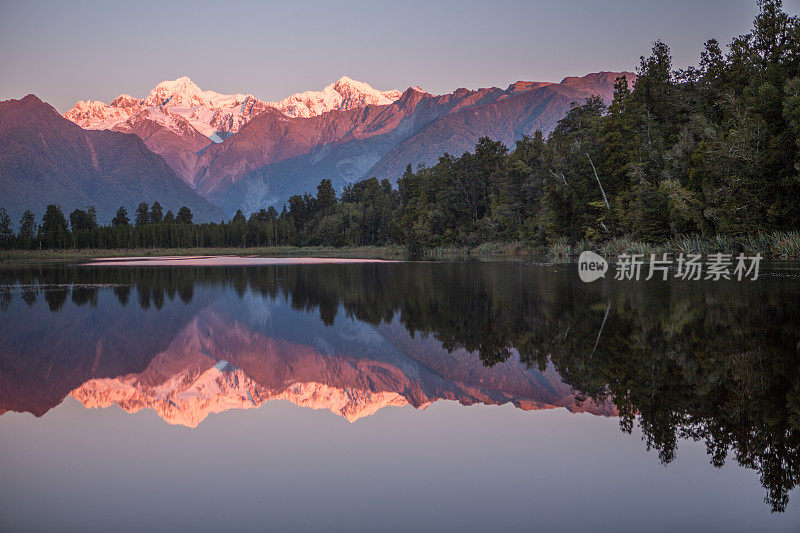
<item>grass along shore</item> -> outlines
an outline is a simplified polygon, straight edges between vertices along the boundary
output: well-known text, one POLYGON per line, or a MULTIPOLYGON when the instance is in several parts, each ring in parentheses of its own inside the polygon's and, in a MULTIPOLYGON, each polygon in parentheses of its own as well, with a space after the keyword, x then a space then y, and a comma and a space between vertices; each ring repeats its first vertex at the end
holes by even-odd
POLYGON ((766 259, 786 261, 800 261, 800 231, 786 232, 762 233, 737 237, 720 235, 708 237, 698 236, 676 237, 662 243, 650 243, 639 241, 626 237, 617 238, 597 243, 582 241, 573 244, 563 239, 551 245, 548 250, 548 255, 553 261, 569 261, 585 250, 592 250, 609 259, 615 258, 622 253, 635 254, 697 254, 706 255, 714 253, 741 254, 754 255, 759 252, 766 259))
MULTIPOLYGON (((778 232, 738 237, 722 236, 706 237, 696 236, 677 238, 661 243, 649 243, 624 237, 601 242, 583 241, 571 243, 564 238, 547 247, 518 242, 485 243, 475 247, 441 247, 424 250, 416 259, 435 261, 525 259, 560 262, 573 262, 582 251, 591 250, 611 260, 623 253, 636 254, 679 254, 744 253, 750 255, 761 253, 765 259, 785 261, 800 261, 800 232, 778 232)), ((288 246, 237 248, 145 248, 121 249, 0 250, 0 263, 81 261, 102 258, 127 257, 194 256, 317 257, 336 258, 403 260, 410 259, 406 248, 400 245, 347 247, 309 246, 304 247, 288 246)))

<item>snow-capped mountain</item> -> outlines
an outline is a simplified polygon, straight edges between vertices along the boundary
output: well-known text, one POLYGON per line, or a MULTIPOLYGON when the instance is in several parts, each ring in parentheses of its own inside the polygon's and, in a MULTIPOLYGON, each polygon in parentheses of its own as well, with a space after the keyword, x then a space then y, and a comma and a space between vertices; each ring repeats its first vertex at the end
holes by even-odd
POLYGON ((142 113, 147 113, 150 120, 154 120, 171 129, 183 119, 199 132, 217 142, 236 132, 253 117, 269 106, 249 94, 237 94, 227 95, 200 89, 189 77, 182 77, 175 80, 161 82, 143 99, 138 99, 126 94, 121 95, 109 104, 98 101, 80 101, 66 113, 65 117, 86 129, 111 129, 124 123, 142 113))
POLYGON ((77 102, 75 106, 67 112, 64 116, 82 128, 96 130, 111 129, 116 125, 125 121, 139 112, 143 101, 123 93, 109 104, 103 102, 90 100, 77 102))
POLYGON ((228 95, 202 90, 189 78, 185 76, 172 81, 163 81, 154 88, 143 101, 143 105, 148 108, 159 108, 170 114, 178 115, 184 118, 195 128, 203 134, 215 141, 219 141, 236 132, 253 117, 263 111, 269 105, 258 100, 251 94, 236 94, 228 95))
POLYGON ((432 95, 414 85, 403 92, 375 90, 368 84, 343 77, 319 91, 301 92, 277 102, 263 102, 248 94, 227 95, 201 89, 187 77, 161 82, 142 100, 123 94, 108 105, 101 102, 80 102, 64 116, 86 129, 110 129, 139 136, 150 150, 160 155, 188 185, 231 217, 240 208, 246 215, 271 205, 280 208, 292 195, 313 192, 322 178, 331 179, 337 191, 352 182, 371 177, 396 181, 407 165, 434 164, 443 153, 459 154, 473 149, 480 138, 489 137, 510 147, 523 136, 540 131, 548 135, 573 105, 595 95, 610 103, 617 78, 623 74, 631 85, 637 77, 631 72, 600 72, 580 77, 568 77, 559 82, 518 81, 507 87, 460 88, 448 94, 432 95))
POLYGON ((154 120, 174 131, 174 126, 180 122, 175 117, 182 118, 198 131, 216 143, 236 133, 254 117, 269 108, 278 109, 287 116, 308 118, 333 110, 347 110, 372 105, 384 105, 397 100, 402 93, 396 90, 380 91, 365 83, 343 77, 319 91, 308 91, 292 95, 278 102, 265 102, 257 99, 251 94, 232 94, 228 95, 202 89, 189 78, 184 76, 174 80, 162 81, 142 100, 126 94, 121 95, 109 104, 98 101, 80 101, 64 116, 85 129, 113 129, 118 126, 121 132, 131 129, 124 124, 141 113, 147 113, 150 120, 154 120))
POLYGON ((402 92, 398 90, 379 91, 373 88, 368 84, 343 76, 338 80, 319 91, 308 91, 294 94, 281 101, 269 104, 288 116, 306 118, 319 115, 326 112, 336 110, 347 110, 364 107, 368 105, 385 105, 393 102, 400 98, 402 92))

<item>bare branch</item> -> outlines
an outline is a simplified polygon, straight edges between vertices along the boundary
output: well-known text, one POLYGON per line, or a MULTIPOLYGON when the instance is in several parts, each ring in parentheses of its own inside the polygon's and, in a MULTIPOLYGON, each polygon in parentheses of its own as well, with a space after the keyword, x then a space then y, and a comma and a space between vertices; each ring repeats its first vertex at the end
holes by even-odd
POLYGON ((588 153, 586 153, 587 158, 588 158, 593 169, 594 175, 600 188, 604 201, 608 209, 611 210, 610 205, 608 201, 601 182, 598 176, 595 166, 588 153))

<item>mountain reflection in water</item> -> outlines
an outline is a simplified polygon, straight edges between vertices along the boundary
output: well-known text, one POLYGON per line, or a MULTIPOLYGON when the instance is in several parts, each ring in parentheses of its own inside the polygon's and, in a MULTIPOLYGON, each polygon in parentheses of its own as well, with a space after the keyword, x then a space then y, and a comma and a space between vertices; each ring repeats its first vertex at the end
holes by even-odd
POLYGON ((353 422, 391 405, 423 408, 440 399, 456 400, 464 405, 510 403, 521 409, 561 408, 604 416, 618 416, 622 431, 640 427, 648 449, 654 448, 663 464, 673 461, 680 438, 704 441, 712 463, 721 467, 728 457, 758 473, 773 511, 786 510, 789 491, 800 483, 800 284, 797 277, 763 275, 757 282, 579 282, 572 266, 546 267, 512 263, 366 263, 221 267, 89 266, 5 267, 0 271, 0 410, 44 414, 70 395, 89 408, 116 404, 130 412, 151 408, 168 423, 196 427, 211 413, 258 407, 268 400, 283 399, 301 406, 329 410, 353 422))

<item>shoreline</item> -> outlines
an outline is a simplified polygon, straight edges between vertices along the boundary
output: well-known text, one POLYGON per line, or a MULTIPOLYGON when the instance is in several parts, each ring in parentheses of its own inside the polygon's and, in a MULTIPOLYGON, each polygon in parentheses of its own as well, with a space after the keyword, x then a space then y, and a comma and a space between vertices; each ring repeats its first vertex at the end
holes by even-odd
POLYGON ((405 247, 397 245, 344 247, 314 246, 297 247, 293 246, 235 248, 129 248, 105 249, 59 249, 25 250, 0 250, 0 265, 35 262, 56 262, 137 257, 150 258, 201 256, 216 256, 282 258, 333 258, 350 259, 443 261, 443 260, 476 261, 531 259, 548 260, 547 248, 529 246, 516 243, 491 243, 474 248, 460 247, 444 247, 425 250, 420 256, 410 257, 405 247))
POLYGON ((163 257, 212 256, 257 257, 284 257, 366 259, 405 259, 405 251, 400 247, 349 247, 345 248, 323 247, 299 247, 281 246, 278 247, 228 248, 137 248, 91 249, 39 250, 0 250, 0 264, 10 264, 26 262, 55 262, 136 257, 150 258, 163 257))
POLYGON ((800 232, 786 232, 730 237, 721 236, 676 238, 662 243, 648 243, 623 237, 596 243, 585 241, 573 243, 560 240, 548 246, 530 244, 517 241, 484 243, 475 247, 445 246, 421 250, 419 254, 411 256, 406 248, 400 245, 339 247, 325 246, 286 246, 235 248, 229 247, 70 249, 0 250, 0 265, 35 262, 41 263, 136 257, 151 258, 160 257, 217 256, 277 258, 323 258, 441 261, 531 260, 556 263, 575 262, 582 251, 591 250, 611 261, 622 253, 650 255, 648 254, 700 254, 704 256, 715 253, 755 255, 760 252, 764 260, 779 261, 800 261, 800 232))

